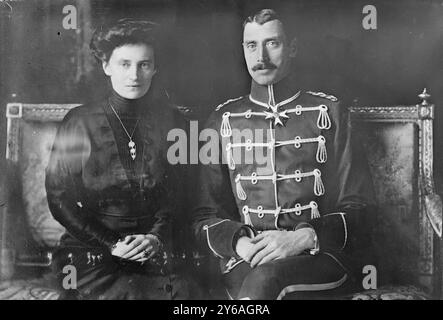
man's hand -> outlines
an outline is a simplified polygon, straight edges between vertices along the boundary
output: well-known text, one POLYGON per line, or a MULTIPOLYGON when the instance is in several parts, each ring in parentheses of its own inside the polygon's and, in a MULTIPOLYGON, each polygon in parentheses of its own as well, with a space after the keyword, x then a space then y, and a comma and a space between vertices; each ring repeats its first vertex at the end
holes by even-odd
POLYGON ((252 251, 252 249, 254 246, 254 245, 251 238, 244 236, 238 239, 236 246, 236 251, 239 256, 243 259, 246 260, 245 258, 249 256, 252 251))
POLYGON ((284 231, 272 230, 263 232, 254 238, 250 239, 253 246, 248 249, 248 253, 243 257, 246 261, 250 261, 251 268, 252 267, 274 260, 288 257, 298 255, 305 250, 314 248, 315 244, 314 237, 314 233, 311 228, 304 228, 294 231, 284 231))
POLYGON ((149 234, 136 234, 126 236, 124 240, 117 243, 111 254, 118 257, 134 261, 143 262, 150 259, 152 257, 159 251, 160 247, 160 243, 158 239, 155 235, 149 234))

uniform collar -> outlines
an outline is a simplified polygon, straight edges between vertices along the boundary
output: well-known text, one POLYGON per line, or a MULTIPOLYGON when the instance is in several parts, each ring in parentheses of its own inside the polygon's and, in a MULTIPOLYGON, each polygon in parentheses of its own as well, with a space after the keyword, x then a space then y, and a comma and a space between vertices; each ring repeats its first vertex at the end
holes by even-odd
POLYGON ((290 102, 296 99, 300 94, 300 90, 297 85, 295 81, 292 76, 288 76, 283 79, 277 83, 269 85, 260 85, 252 79, 251 88, 251 92, 249 96, 251 101, 264 107, 269 108, 281 106, 290 102))

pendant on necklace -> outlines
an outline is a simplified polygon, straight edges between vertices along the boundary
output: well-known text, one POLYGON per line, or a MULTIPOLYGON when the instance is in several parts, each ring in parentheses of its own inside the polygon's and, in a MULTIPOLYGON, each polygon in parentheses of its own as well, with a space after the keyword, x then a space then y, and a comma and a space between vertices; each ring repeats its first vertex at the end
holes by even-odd
POLYGON ((131 139, 128 144, 130 154, 132 159, 135 160, 136 156, 136 146, 135 142, 131 139))

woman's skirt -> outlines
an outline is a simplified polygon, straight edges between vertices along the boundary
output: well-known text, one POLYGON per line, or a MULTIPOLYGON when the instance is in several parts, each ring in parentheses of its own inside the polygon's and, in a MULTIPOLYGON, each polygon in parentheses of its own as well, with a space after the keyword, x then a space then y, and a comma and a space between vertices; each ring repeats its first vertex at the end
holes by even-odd
POLYGON ((194 281, 184 275, 178 275, 175 270, 171 270, 167 260, 160 256, 143 264, 122 259, 113 256, 108 252, 100 248, 70 247, 64 247, 58 249, 54 254, 53 270, 60 285, 61 299, 126 300, 173 300, 198 299, 200 291, 194 281))

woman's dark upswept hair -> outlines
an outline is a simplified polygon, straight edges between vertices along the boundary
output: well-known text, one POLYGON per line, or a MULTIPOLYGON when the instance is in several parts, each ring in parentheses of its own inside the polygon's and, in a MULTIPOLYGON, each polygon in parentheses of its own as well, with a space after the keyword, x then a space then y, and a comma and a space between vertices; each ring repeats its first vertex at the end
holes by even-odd
POLYGON ((119 20, 115 23, 104 25, 95 30, 91 40, 90 47, 95 57, 101 62, 105 61, 108 62, 114 49, 127 44, 145 44, 153 47, 157 59, 159 46, 157 40, 158 28, 158 24, 150 21, 142 20, 137 20, 129 18, 119 20))

